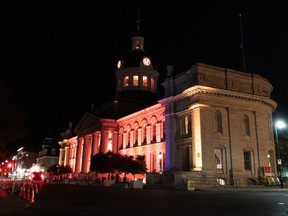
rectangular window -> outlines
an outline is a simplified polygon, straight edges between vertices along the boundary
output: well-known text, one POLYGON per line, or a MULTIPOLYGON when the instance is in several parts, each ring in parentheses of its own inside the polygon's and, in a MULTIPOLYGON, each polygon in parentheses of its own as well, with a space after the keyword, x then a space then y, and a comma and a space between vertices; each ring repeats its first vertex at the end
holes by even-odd
POLYGON ((155 90, 155 82, 153 78, 150 79, 151 85, 151 90, 155 90))
POLYGON ((184 119, 184 134, 188 134, 189 132, 189 120, 188 116, 185 116, 184 119))
POLYGON ((220 148, 216 148, 215 151, 215 159, 216 169, 223 169, 223 150, 220 148))
POLYGON ((148 85, 148 80, 147 76, 143 76, 142 81, 142 86, 147 87, 148 85))
POLYGON ((134 75, 133 78, 133 86, 138 86, 138 75, 134 75))
POLYGON ((185 138, 191 135, 191 116, 188 114, 184 114, 186 115, 179 116, 177 120, 177 137, 180 139, 185 138))
POLYGON ((129 76, 125 76, 123 80, 123 87, 125 87, 129 86, 129 76))
POLYGON ((250 151, 245 151, 244 154, 244 169, 247 170, 251 170, 251 155, 250 151))

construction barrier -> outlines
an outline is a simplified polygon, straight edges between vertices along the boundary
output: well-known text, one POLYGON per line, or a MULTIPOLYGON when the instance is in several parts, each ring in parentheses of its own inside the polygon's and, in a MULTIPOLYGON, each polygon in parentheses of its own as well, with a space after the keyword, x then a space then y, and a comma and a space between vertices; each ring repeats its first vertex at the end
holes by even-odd
POLYGON ((35 203, 34 202, 35 190, 37 187, 37 194, 38 192, 38 188, 37 183, 35 186, 33 183, 29 182, 24 182, 21 188, 20 189, 19 196, 28 201, 30 205, 31 204, 35 203))

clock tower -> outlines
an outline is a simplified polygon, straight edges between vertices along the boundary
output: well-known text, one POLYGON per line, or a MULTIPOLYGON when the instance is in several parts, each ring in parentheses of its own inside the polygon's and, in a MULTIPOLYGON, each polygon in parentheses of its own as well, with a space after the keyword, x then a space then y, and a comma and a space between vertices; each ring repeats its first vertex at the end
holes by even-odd
POLYGON ((124 58, 118 60, 117 65, 117 69, 115 74, 117 79, 116 86, 116 98, 122 100, 126 100, 138 102, 151 104, 156 103, 158 99, 157 88, 157 83, 159 74, 154 68, 150 57, 146 53, 144 49, 144 38, 140 31, 140 25, 139 14, 138 12, 137 27, 136 35, 132 37, 132 48, 130 54, 124 58))

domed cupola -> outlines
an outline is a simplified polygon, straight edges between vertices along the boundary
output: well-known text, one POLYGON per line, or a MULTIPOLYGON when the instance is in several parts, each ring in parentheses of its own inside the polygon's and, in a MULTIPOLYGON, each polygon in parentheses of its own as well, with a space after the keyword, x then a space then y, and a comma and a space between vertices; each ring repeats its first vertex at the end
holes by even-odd
POLYGON ((153 69, 153 65, 150 57, 146 55, 144 48, 144 38, 140 31, 140 25, 139 16, 138 14, 137 25, 137 30, 135 36, 131 37, 132 43, 132 49, 130 53, 125 58, 118 60, 117 65, 117 70, 115 74, 117 79, 116 90, 117 98, 122 99, 135 101, 136 100, 151 100, 158 101, 157 88, 157 83, 159 75, 157 71, 153 69))

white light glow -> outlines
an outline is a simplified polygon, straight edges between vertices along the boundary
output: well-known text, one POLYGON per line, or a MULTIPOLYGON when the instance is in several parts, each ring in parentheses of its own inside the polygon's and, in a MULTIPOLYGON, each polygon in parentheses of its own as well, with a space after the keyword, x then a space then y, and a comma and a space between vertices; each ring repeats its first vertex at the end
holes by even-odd
POLYGON ((279 129, 285 128, 286 126, 285 122, 281 120, 278 120, 276 123, 276 127, 279 129))

